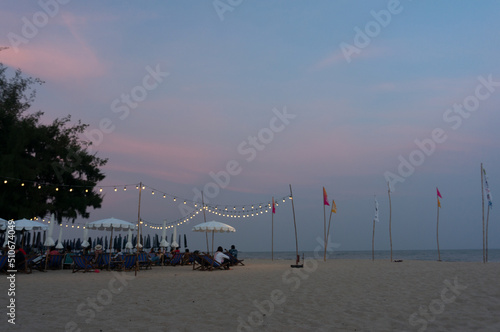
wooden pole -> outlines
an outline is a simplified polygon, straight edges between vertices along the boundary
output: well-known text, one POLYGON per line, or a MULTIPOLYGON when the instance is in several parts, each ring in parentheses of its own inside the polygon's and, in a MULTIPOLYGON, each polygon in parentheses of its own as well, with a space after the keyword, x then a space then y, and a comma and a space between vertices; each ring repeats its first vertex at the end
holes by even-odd
POLYGON ((439 208, 440 210, 439 203, 439 197, 437 200, 437 224, 436 229, 437 245, 438 257, 438 261, 441 261, 440 256, 439 239, 439 208))
POLYGON ((136 254, 136 261, 135 272, 135 276, 137 276, 137 274, 139 267, 138 257, 139 253, 140 231, 141 216, 140 212, 141 204, 142 184, 142 182, 140 182, 139 187, 139 191, 138 210, 138 214, 137 233, 136 254))
POLYGON ((489 222, 490 206, 488 201, 487 211, 486 228, 486 244, 485 249, 486 247, 485 256, 485 261, 488 262, 488 228, 489 222))
POLYGON ((372 261, 374 261, 374 243, 375 227, 375 218, 373 221, 373 227, 372 242, 372 261))
POLYGON ((483 263, 487 262, 486 261, 485 250, 485 230, 484 211, 484 196, 483 179, 484 181, 483 174, 483 165, 481 162, 481 185, 482 203, 482 223, 483 241, 483 263))
MULTIPOLYGON (((204 219, 205 224, 206 222, 206 216, 204 202, 204 198, 203 191, 201 192, 202 194, 202 207, 204 219)), ((207 253, 210 253, 209 248, 208 236, 208 232, 205 232, 206 234, 207 253)))
MULTIPOLYGON (((330 209, 330 213, 328 227, 326 239, 324 251, 325 262, 326 260, 326 253, 328 244, 329 236, 330 227, 331 223, 332 215, 333 211, 331 210, 330 209)), ((332 208, 333 210, 333 199, 332 201, 332 208)))
POLYGON ((113 225, 111 225, 111 231, 110 240, 110 244, 109 249, 110 249, 108 265, 108 270, 110 270, 111 256, 112 251, 113 247, 113 225))
POLYGON ((326 218, 325 205, 323 202, 324 212, 324 242, 325 246, 324 255, 324 261, 326 261, 326 249, 327 237, 326 222, 326 218))
POLYGON ((391 263, 393 261, 392 242, 392 233, 391 229, 392 217, 392 210, 391 197, 390 192, 391 194, 390 185, 388 181, 387 183, 388 187, 389 205, 390 207, 389 212, 390 210, 389 217, 389 226, 390 244, 390 259, 391 263))
MULTIPOLYGON (((273 212, 274 206, 271 207, 272 223, 272 237, 271 242, 272 256, 272 260, 274 260, 274 252, 273 250, 274 246, 273 242, 274 234, 274 214, 273 212)), ((272 197, 272 202, 274 205, 274 197, 272 197)))
POLYGON ((298 246, 298 240, 297 231, 295 214, 294 207, 294 201, 293 197, 292 188, 291 184, 289 185, 290 189, 290 196, 292 199, 292 208, 294 224, 295 233, 296 245, 296 264, 300 263, 299 262, 298 246))

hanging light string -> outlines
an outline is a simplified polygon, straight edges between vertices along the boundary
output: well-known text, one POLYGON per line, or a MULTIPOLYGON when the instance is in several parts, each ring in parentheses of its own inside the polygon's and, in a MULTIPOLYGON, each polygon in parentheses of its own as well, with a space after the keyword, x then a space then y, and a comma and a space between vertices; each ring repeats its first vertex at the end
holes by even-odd
MULTIPOLYGON (((166 199, 167 197, 171 199, 175 202, 178 200, 184 203, 191 212, 184 216, 166 224, 166 228, 171 228, 176 225, 179 226, 190 221, 197 215, 203 212, 204 208, 206 213, 211 213, 220 217, 233 218, 250 218, 259 216, 271 210, 271 201, 240 205, 228 204, 205 204, 192 200, 184 198, 178 195, 168 193, 144 184, 142 184, 142 190, 151 190, 151 194, 166 199)), ((127 187, 134 187, 139 190, 139 183, 134 183, 114 185, 88 186, 81 185, 75 186, 60 184, 42 183, 34 181, 24 180, 8 177, 0 177, 2 180, 0 184, 17 183, 22 187, 30 185, 41 189, 45 187, 53 188, 56 191, 60 191, 65 190, 72 193, 78 193, 80 189, 85 189, 85 193, 93 189, 100 193, 105 189, 112 188, 113 192, 123 191, 127 191, 127 187)), ((146 221, 145 219, 141 220, 143 226, 153 229, 163 229, 163 223, 160 224, 146 221)), ((278 200, 282 200, 283 204, 288 199, 292 199, 292 196, 284 196, 274 201, 276 206, 278 206, 278 200)), ((78 224, 73 224, 70 228, 81 228, 78 224)), ((42 223, 47 220, 41 219, 42 223)), ((40 221, 39 217, 34 219, 40 221)), ((50 219, 46 221, 50 224, 50 219)), ((70 227, 67 223, 66 227, 70 227)))

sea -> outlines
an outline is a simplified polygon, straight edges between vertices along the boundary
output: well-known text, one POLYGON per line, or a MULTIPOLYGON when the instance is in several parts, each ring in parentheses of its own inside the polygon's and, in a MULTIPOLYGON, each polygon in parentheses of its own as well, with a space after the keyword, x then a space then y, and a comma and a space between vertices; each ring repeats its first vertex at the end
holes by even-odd
MULTIPOLYGON (((457 249, 455 250, 440 250, 441 261, 448 262, 483 262, 483 249, 457 249)), ((393 260, 411 260, 434 261, 438 261, 438 254, 437 250, 393 250, 392 254, 393 260)), ((239 251, 238 256, 239 259, 271 259, 273 254, 274 260, 290 260, 295 261, 296 255, 296 251, 276 251, 273 253, 269 252, 249 252, 239 251)), ((327 259, 357 259, 372 260, 372 251, 334 251, 327 253, 327 259)), ((488 262, 500 262, 500 249, 488 249, 488 262)), ((390 250, 374 251, 374 256, 376 260, 390 260, 391 253, 390 250)), ((300 258, 313 258, 318 256, 312 251, 299 251, 300 258)), ((323 252, 319 252, 320 257, 323 258, 323 252)))

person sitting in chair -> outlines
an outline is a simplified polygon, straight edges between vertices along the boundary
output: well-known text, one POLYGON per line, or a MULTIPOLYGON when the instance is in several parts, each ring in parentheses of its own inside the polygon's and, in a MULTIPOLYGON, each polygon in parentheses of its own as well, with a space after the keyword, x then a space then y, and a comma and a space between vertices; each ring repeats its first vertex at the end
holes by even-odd
MULTIPOLYGON (((214 255, 214 260, 218 262, 219 264, 223 264, 227 262, 229 263, 230 261, 230 257, 223 253, 223 248, 220 246, 219 246, 216 253, 214 255)), ((226 266, 225 268, 227 269, 228 267, 226 266)))
POLYGON ((237 259, 238 254, 238 250, 236 248, 235 250, 235 245, 231 245, 231 250, 230 248, 229 252, 233 257, 237 259))

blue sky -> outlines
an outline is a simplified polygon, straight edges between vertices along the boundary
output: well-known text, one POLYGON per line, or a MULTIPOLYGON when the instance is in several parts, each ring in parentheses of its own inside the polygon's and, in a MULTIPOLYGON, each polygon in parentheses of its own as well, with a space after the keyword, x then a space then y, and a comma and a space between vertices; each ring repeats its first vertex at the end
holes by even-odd
MULTIPOLYGON (((102 209, 91 212, 90 221, 112 216, 131 221, 137 220, 138 192, 130 185, 130 190, 114 192, 112 186, 142 182, 149 186, 143 193, 141 217, 156 224, 183 218, 178 201, 151 194, 149 187, 193 201, 195 191, 214 181, 210 174, 226 170, 229 161, 236 161, 241 169, 209 202, 218 206, 248 206, 288 195, 292 183, 301 250, 314 250, 317 236, 323 237, 322 186, 337 203, 338 212, 333 218, 333 242, 340 244, 339 250, 371 250, 374 193, 380 203, 380 220, 376 229, 376 249, 389 249, 387 171, 399 176, 400 157, 408 161, 412 155, 417 164, 411 175, 396 183, 392 199, 392 233, 394 249, 435 249, 436 186, 443 196, 440 218, 440 248, 482 248, 480 162, 485 166, 494 198, 499 181, 498 131, 500 94, 498 62, 499 42, 498 1, 443 1, 314 1, 244 1, 219 15, 211 1, 197 2, 68 2, 42 1, 50 11, 44 10, 38 2, 7 2, 0 14, 0 45, 11 47, 0 52, 0 62, 46 81, 40 88, 32 111, 43 110, 45 122, 68 114, 90 125, 86 139, 93 140, 99 156, 109 158, 104 186, 108 186, 102 209), (414 141, 429 141, 437 128, 441 139, 427 156, 414 141), (347 59, 341 45, 357 46, 358 53, 347 59), (452 107, 469 102, 473 111, 454 112, 452 107), (367 45, 356 44, 358 30, 369 36, 367 45), (123 102, 122 95, 135 95, 137 99, 133 107, 123 102), (157 82, 149 76, 152 70, 162 73, 157 82), (290 114, 285 122, 275 119, 277 114, 290 114), (26 27, 39 18, 35 33, 26 27), (103 133, 102 120, 111 129, 103 133), (258 146, 252 147, 251 137, 256 137, 258 146), (376 21, 375 16, 383 17, 383 24, 376 21), (484 80, 494 82, 484 87, 484 80)), ((218 235, 216 241, 226 247, 233 243, 245 251, 270 250, 270 213, 252 218, 226 218, 209 214, 206 218, 224 221, 238 229, 236 233, 218 235)), ((290 201, 279 205, 275 218, 275 250, 295 250, 290 201)), ((204 236, 190 232, 193 225, 204 221, 201 215, 178 227, 178 233, 188 233, 192 249, 204 247, 204 236)), ((491 210, 490 248, 500 248, 498 216, 495 209, 491 210)))

